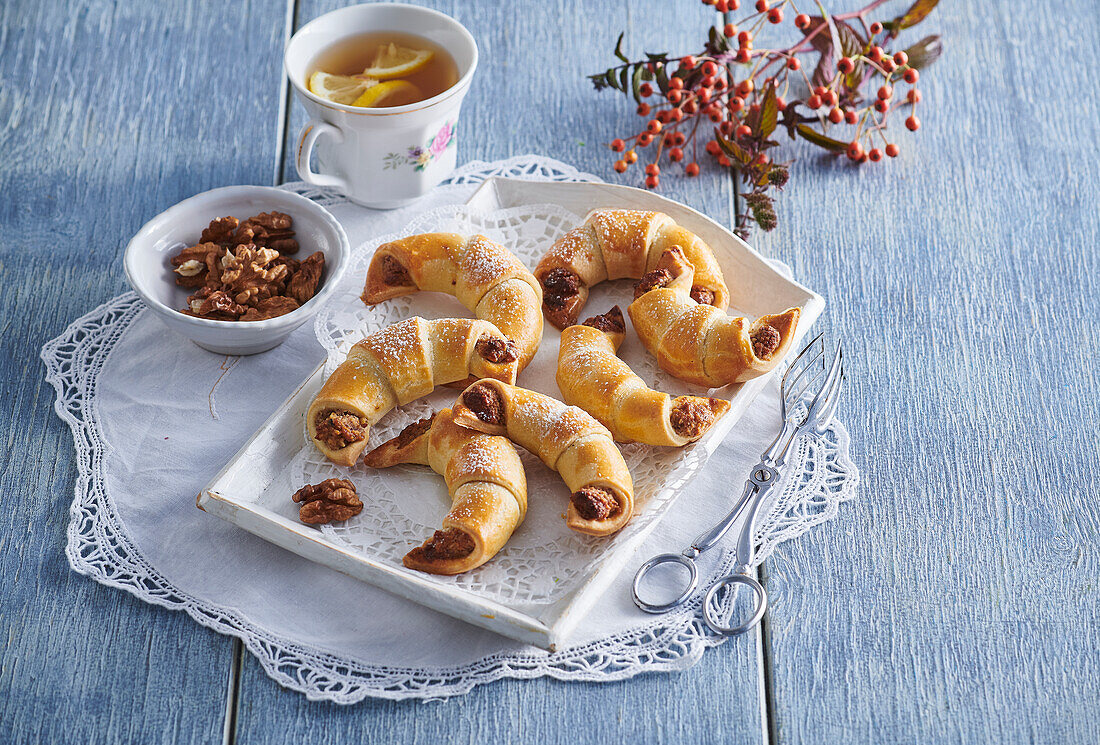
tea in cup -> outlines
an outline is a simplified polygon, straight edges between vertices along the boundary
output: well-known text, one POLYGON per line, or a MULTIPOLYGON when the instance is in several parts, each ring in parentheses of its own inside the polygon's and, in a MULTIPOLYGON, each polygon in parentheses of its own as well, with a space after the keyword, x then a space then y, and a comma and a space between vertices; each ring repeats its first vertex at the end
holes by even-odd
POLYGON ((311 117, 299 135, 296 160, 299 176, 308 183, 337 189, 359 205, 384 209, 400 207, 427 193, 452 172, 456 163, 459 110, 478 62, 478 49, 470 33, 456 21, 437 11, 416 6, 389 4, 366 4, 337 9, 310 22, 292 37, 285 52, 286 73, 311 117), (310 164, 316 152, 316 171, 310 164))

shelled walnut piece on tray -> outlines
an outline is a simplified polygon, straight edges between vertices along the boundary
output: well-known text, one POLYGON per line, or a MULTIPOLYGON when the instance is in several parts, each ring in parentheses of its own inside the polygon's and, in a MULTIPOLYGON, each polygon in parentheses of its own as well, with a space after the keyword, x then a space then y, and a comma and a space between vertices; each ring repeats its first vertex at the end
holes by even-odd
POLYGON ((277 317, 297 309, 316 294, 325 266, 324 254, 318 251, 301 261, 289 257, 300 249, 293 228, 293 219, 285 213, 271 212, 253 216, 242 222, 231 216, 215 219, 202 231, 199 244, 184 249, 170 260, 177 286, 195 290, 182 313, 211 320, 256 321, 277 317))
POLYGON ((315 525, 343 521, 360 513, 364 507, 357 494, 355 485, 350 480, 331 478, 315 485, 306 485, 292 495, 292 500, 296 503, 300 503, 299 516, 303 523, 315 525))

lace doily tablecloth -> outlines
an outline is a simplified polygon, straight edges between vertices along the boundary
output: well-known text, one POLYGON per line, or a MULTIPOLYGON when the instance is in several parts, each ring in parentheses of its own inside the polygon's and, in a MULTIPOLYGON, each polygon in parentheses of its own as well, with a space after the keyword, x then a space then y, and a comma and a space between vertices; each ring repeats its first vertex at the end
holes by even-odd
MULTIPOLYGON (((295 556, 194 509, 194 495, 325 354, 308 323, 274 352, 247 358, 214 356, 171 334, 129 292, 82 317, 42 349, 48 380, 57 389, 56 411, 73 431, 78 472, 66 553, 74 570, 156 604, 185 611, 203 625, 240 638, 273 679, 312 698, 350 704, 365 697, 438 699, 467 692, 476 685, 504 677, 527 678, 545 675, 568 680, 616 680, 648 671, 685 669, 723 639, 710 633, 698 614, 700 594, 678 611, 656 618, 638 612, 629 601, 629 569, 609 588, 606 601, 590 612, 571 646, 551 654, 447 618, 295 556)), ((836 515, 841 502, 853 497, 859 475, 848 457, 848 432, 836 421, 822 436, 799 439, 791 473, 772 511, 758 521, 759 563, 779 544, 836 515)), ((778 427, 777 383, 772 382, 691 484, 692 510, 669 513, 641 547, 638 559, 683 546, 728 509, 731 483, 738 484, 778 427)), ((471 162, 418 204, 391 212, 370 212, 300 183, 286 186, 331 208, 356 244, 401 229, 428 208, 463 203, 483 179, 495 175, 562 181, 598 180, 561 163, 530 155, 494 163, 471 162)), ((733 566, 732 553, 714 554, 700 569, 713 578, 733 566)))

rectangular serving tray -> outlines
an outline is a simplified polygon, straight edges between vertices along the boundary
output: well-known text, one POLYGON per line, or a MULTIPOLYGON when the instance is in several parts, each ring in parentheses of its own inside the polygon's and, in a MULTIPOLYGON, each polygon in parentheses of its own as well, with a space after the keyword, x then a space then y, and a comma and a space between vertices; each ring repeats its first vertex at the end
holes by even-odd
MULTIPOLYGON (((564 643, 579 621, 597 601, 659 520, 651 520, 627 540, 611 543, 590 572, 569 592, 551 603, 508 605, 457 586, 449 586, 398 564, 353 551, 297 518, 297 506, 288 498, 295 488, 286 468, 304 446, 302 422, 310 402, 324 382, 323 365, 318 367, 254 434, 197 497, 198 507, 288 550, 427 607, 518 640, 551 650, 564 643)), ((466 202, 470 207, 489 211, 531 204, 555 204, 577 215, 578 224, 593 206, 665 211, 681 225, 696 233, 712 248, 726 278, 761 277, 767 281, 730 282, 731 308, 755 315, 798 305, 803 311, 792 348, 796 348, 825 306, 821 296, 780 274, 770 263, 720 224, 686 206, 647 191, 629 187, 596 183, 526 181, 518 179, 490 178, 466 202)), ((730 399, 732 409, 697 443, 709 456, 767 383, 768 375, 738 386, 711 394, 730 399)))

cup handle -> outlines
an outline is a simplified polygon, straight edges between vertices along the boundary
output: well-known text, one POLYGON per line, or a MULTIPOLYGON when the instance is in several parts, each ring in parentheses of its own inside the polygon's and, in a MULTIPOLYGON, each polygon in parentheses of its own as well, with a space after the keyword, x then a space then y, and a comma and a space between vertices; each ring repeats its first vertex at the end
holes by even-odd
POLYGON ((346 193, 348 189, 346 180, 336 176, 318 173, 310 169, 310 161, 314 145, 319 137, 326 134, 332 136, 337 143, 342 142, 344 138, 343 132, 336 126, 318 119, 312 119, 302 128, 297 149, 296 168, 300 178, 304 181, 315 186, 336 188, 346 193))

